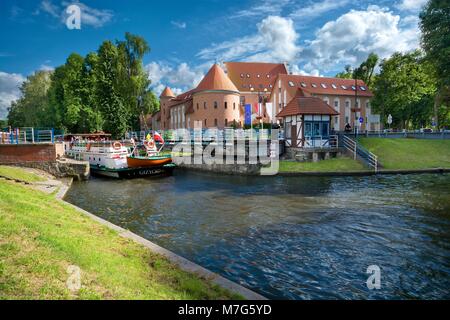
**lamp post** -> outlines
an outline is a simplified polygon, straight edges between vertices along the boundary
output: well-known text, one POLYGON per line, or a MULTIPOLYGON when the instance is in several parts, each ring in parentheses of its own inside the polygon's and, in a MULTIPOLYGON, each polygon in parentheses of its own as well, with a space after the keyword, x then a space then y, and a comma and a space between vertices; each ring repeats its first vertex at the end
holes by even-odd
MULTIPOLYGON (((355 85, 355 120, 357 120, 357 122, 355 124, 355 136, 357 139, 358 133, 358 127, 360 124, 359 119, 360 118, 356 117, 357 113, 357 110, 361 110, 361 108, 359 104, 358 103, 358 90, 357 75, 356 71, 359 69, 350 69, 353 73, 353 77, 355 82, 354 87, 355 85)), ((362 66, 361 70, 364 72, 368 71, 366 66, 362 66)))

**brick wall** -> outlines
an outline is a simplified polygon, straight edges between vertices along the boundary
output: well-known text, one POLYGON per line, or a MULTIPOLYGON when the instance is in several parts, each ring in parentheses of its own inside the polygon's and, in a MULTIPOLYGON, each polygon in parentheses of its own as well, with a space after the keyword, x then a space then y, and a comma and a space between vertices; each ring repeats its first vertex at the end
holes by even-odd
POLYGON ((55 162, 57 158, 62 156, 64 149, 62 143, 56 144, 39 144, 5 145, 0 145, 0 164, 9 164, 33 162, 55 162))

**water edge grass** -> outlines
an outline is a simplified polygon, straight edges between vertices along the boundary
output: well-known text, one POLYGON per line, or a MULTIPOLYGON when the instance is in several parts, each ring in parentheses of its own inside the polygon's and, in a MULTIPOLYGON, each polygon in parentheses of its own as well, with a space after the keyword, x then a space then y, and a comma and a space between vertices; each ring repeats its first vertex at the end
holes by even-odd
POLYGON ((420 169, 443 168, 450 168, 450 140, 410 139, 412 138, 359 138, 358 141, 367 149, 377 155, 379 161, 382 165, 384 169, 420 169))
POLYGON ((361 162, 345 157, 340 157, 314 162, 309 162, 287 161, 280 161, 280 166, 279 171, 282 172, 341 172, 347 172, 369 170, 361 162))
POLYGON ((55 199, 53 195, 44 193, 10 181, 0 180, 0 299, 237 299, 242 298, 208 281, 181 270, 166 259, 131 240, 120 237, 117 233, 83 215, 63 202, 55 199), (81 290, 71 293, 66 284, 68 277, 67 268, 73 264, 81 269, 81 290))

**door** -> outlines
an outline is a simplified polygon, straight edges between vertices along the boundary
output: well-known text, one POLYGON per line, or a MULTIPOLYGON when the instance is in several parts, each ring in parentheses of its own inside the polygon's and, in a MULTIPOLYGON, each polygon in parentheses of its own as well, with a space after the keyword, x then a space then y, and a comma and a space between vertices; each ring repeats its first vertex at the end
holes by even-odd
POLYGON ((291 146, 295 148, 299 147, 298 146, 298 140, 297 129, 297 125, 292 125, 291 128, 291 146))

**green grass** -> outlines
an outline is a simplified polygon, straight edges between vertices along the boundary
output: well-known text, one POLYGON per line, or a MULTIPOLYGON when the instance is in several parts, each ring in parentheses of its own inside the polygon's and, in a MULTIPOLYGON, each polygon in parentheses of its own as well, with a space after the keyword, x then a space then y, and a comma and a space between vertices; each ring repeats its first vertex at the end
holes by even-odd
POLYGON ((0 176, 2 176, 7 177, 11 179, 15 179, 31 183, 44 181, 46 180, 42 177, 26 170, 21 168, 9 166, 0 166, 0 176))
POLYGON ((335 158, 326 160, 322 160, 318 162, 307 162, 285 161, 280 161, 280 172, 346 172, 366 170, 368 169, 365 166, 359 162, 352 159, 343 157, 338 157, 340 158, 335 158))
POLYGON ((377 155, 384 169, 416 169, 439 168, 450 168, 450 140, 405 139, 371 138, 360 138, 359 141, 365 148, 377 155))
POLYGON ((217 286, 192 274, 182 271, 163 257, 153 253, 146 248, 128 239, 121 237, 115 232, 90 219, 54 197, 10 181, 0 181, 0 300, 5 299, 231 299, 241 298, 217 286), (81 270, 82 289, 77 292, 70 292, 65 284, 68 278, 67 268, 71 265, 78 266, 81 270))

